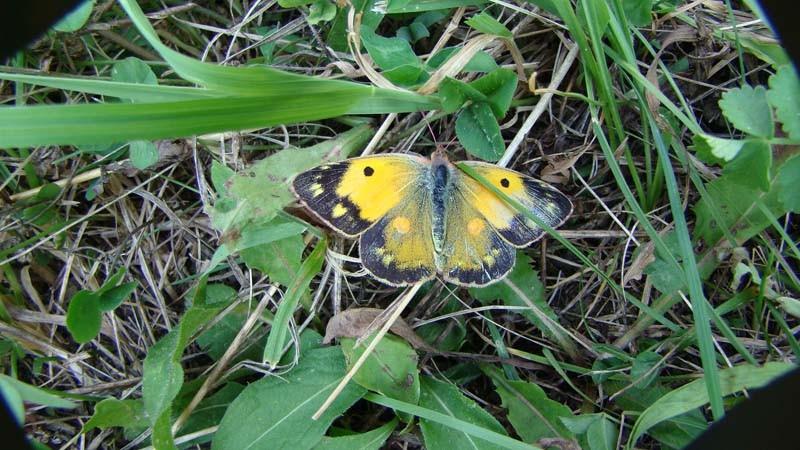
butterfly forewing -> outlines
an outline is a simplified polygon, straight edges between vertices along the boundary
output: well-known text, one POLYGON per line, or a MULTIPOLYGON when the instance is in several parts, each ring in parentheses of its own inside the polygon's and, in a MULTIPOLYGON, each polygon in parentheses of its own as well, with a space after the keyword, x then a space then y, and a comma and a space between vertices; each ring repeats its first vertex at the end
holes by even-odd
MULTIPOLYGON (((507 195, 523 205, 534 215, 545 223, 554 228, 562 224, 571 215, 572 205, 569 198, 550 185, 512 170, 501 168, 491 164, 476 162, 464 162, 507 195)), ((476 207, 508 242, 517 247, 525 247, 543 236, 544 232, 536 223, 517 211, 476 180, 464 175, 463 189, 468 202, 476 205, 476 207)))
POLYGON ((418 156, 395 154, 355 158, 340 162, 323 165, 300 174, 293 180, 292 187, 298 198, 313 212, 328 225, 350 238, 361 234, 380 219, 403 200, 409 186, 413 185, 424 165, 424 160, 418 156))

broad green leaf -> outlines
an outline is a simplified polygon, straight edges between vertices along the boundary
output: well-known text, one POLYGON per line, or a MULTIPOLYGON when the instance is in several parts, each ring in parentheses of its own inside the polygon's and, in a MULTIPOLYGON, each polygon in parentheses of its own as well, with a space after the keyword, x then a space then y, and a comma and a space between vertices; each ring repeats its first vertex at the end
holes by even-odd
MULTIPOLYGON (((700 409, 696 408, 653 426, 648 432, 649 435, 666 446, 674 448, 681 448, 687 445, 703 432, 707 427, 707 422, 700 409)), ((672 390, 655 382, 646 389, 640 389, 634 386, 624 385, 618 382, 608 382, 604 384, 609 393, 614 393, 625 387, 623 392, 614 397, 614 402, 617 407, 625 411, 640 412, 645 410, 659 399, 672 390)))
MULTIPOLYGON (((498 421, 471 399, 462 394, 455 385, 429 377, 421 377, 421 392, 419 406, 492 431, 505 436, 505 431, 498 421)), ((505 447, 453 429, 433 420, 421 417, 419 421, 426 447, 432 449, 499 449, 505 447)))
POLYGON ((345 362, 340 349, 333 346, 309 351, 292 370, 279 376, 269 376, 249 384, 227 409, 214 438, 212 450, 245 449, 310 448, 319 442, 334 419, 343 413, 365 393, 364 389, 351 382, 318 420, 312 420, 311 416, 323 403, 345 374, 345 362))
POLYGON ((775 109, 777 118, 782 124, 783 130, 788 134, 791 139, 800 140, 800 80, 794 68, 791 64, 787 64, 778 68, 777 72, 769 78, 769 89, 766 95, 771 106, 775 109))
POLYGON ((241 251, 298 235, 304 231, 306 227, 300 223, 296 222, 280 221, 276 219, 270 222, 261 224, 246 224, 240 229, 233 228, 226 233, 223 237, 223 244, 218 247, 207 267, 206 274, 212 270, 228 256, 241 251))
POLYGON ((739 34, 739 41, 745 50, 771 65, 775 68, 792 63, 791 59, 786 52, 780 42, 769 42, 757 37, 751 37, 747 34, 739 34))
POLYGON ((53 27, 54 30, 67 33, 74 32, 82 28, 88 20, 91 15, 95 2, 95 0, 86 0, 73 9, 70 13, 65 16, 57 23, 53 27))
POLYGON ((315 450, 377 450, 381 449, 386 441, 398 424, 399 420, 396 418, 380 427, 370 431, 362 433, 332 437, 325 436, 319 443, 312 448, 315 450))
POLYGON ((289 284, 276 312, 265 348, 262 360, 268 363, 272 366, 276 366, 282 356, 284 347, 288 339, 289 333, 290 320, 301 298, 312 280, 320 270, 323 264, 327 248, 327 241, 323 239, 317 243, 315 248, 304 261, 291 284, 289 284))
POLYGON ((131 295, 137 286, 137 282, 133 281, 133 282, 124 283, 106 290, 99 295, 98 307, 101 311, 106 312, 113 311, 131 295))
POLYGON ((381 68, 384 76, 394 83, 408 86, 417 83, 425 72, 421 60, 413 51, 409 43, 401 38, 388 38, 377 35, 370 27, 362 26, 361 31, 362 43, 377 66, 381 68))
POLYGON ((724 115, 734 127, 749 134, 760 137, 770 137, 774 134, 771 110, 767 101, 766 90, 763 86, 752 87, 747 85, 738 88, 732 89, 722 95, 719 105, 724 115))
POLYGON ((735 158, 747 142, 744 140, 719 138, 706 134, 700 134, 693 137, 693 141, 698 157, 704 161, 711 163, 715 163, 719 161, 729 161, 735 158))
POLYGON ((302 237, 299 233, 295 235, 268 243, 258 245, 245 249, 240 252, 242 258, 249 267, 254 268, 268 275, 271 282, 276 282, 286 286, 290 285, 295 278, 300 268, 302 255, 305 245, 302 237))
POLYGON ((442 106, 444 111, 450 113, 454 112, 461 108, 467 100, 474 102, 487 102, 488 100, 484 94, 468 84, 458 80, 449 77, 444 79, 440 85, 439 91, 442 101, 442 106))
POLYGON ((780 306, 780 307, 789 314, 796 318, 800 318, 800 300, 795 299, 789 297, 781 296, 775 299, 780 306))
POLYGON ((653 0, 623 0, 622 3, 625 15, 631 24, 638 27, 643 27, 649 25, 652 19, 652 12, 653 0))
POLYGON ((157 85, 157 79, 155 74, 148 65, 138 58, 132 57, 128 57, 114 64, 111 75, 112 80, 116 82, 135 84, 157 85))
MULTIPOLYGON (((643 272, 648 275, 654 287, 664 294, 672 293, 680 289, 685 289, 686 283, 685 275, 679 266, 678 268, 670 262, 669 255, 659 249, 655 249, 655 260, 646 266, 643 272)), ((679 264, 683 261, 679 255, 677 236, 674 231, 670 231, 661 238, 666 247, 666 249, 679 264)))
POLYGON ((495 117, 499 120, 505 116, 511 104, 512 98, 517 86, 517 75, 511 70, 499 68, 470 83, 469 85, 485 95, 495 117))
POLYGON ((558 10, 554 3, 560 0, 526 0, 526 2, 534 5, 555 16, 559 16, 558 10))
POLYGON ((336 15, 337 9, 335 4, 328 0, 316 0, 311 4, 307 18, 308 23, 312 25, 317 25, 322 22, 327 22, 333 19, 336 15))
MULTIPOLYGON (((633 426, 628 443, 629 448, 633 446, 639 438, 643 434, 654 425, 708 403, 708 394, 703 377, 674 390, 665 395, 644 411, 633 426)), ((744 364, 720 370, 719 375, 723 395, 729 395, 744 389, 760 387, 795 367, 791 364, 779 362, 770 362, 761 367, 744 364)))
MULTIPOLYGON (((484 51, 481 51, 476 53, 463 69, 463 72, 490 72, 498 68, 497 62, 491 55, 484 51)), ((460 49, 457 47, 448 47, 439 51, 426 61, 427 67, 431 70, 437 69, 460 49)))
POLYGON ((640 388, 645 388, 651 384, 658 376, 660 372, 660 368, 654 368, 661 363, 661 356, 655 352, 645 351, 636 356, 632 365, 630 375, 632 382, 636 382, 636 386, 640 388))
POLYGON ((100 330, 102 322, 102 313, 100 309, 100 298, 96 293, 89 291, 81 290, 72 297, 69 303, 66 320, 67 328, 75 341, 82 344, 87 343, 96 337, 100 330))
POLYGON ((800 189, 797 188, 800 186, 800 157, 795 156, 782 165, 779 173, 776 178, 776 182, 778 193, 778 198, 787 211, 800 212, 800 189))
POLYGON ((150 424, 150 420, 148 419, 144 410, 144 405, 141 399, 129 400, 121 400, 111 397, 103 400, 96 404, 93 415, 83 426, 82 432, 86 433, 94 428, 98 428, 102 430, 113 427, 122 427, 128 429, 144 429, 150 424))
POLYGON ((414 13, 455 8, 467 5, 481 5, 489 2, 486 0, 399 0, 390 0, 386 2, 385 10, 387 14, 414 13))
MULTIPOLYGON (((240 394, 244 390, 245 386, 234 382, 230 382, 200 402, 194 412, 189 418, 179 431, 179 435, 186 435, 201 430, 216 426, 220 423, 225 414, 228 407, 240 394)), ((181 448, 187 448, 188 445, 198 445, 211 441, 212 435, 205 435, 201 437, 181 444, 181 448)))
POLYGON ((476 30, 482 33, 497 36, 506 39, 512 39, 513 35, 508 28, 486 12, 482 12, 466 20, 465 23, 476 30))
POLYGON ((500 159, 505 149, 505 144, 500 131, 499 125, 488 103, 473 103, 460 112, 456 121, 456 132, 459 141, 466 151, 470 154, 486 161, 495 162, 500 159))
POLYGON ((210 173, 212 185, 219 195, 227 194, 227 190, 226 185, 228 180, 232 178, 235 174, 234 170, 216 160, 213 160, 210 173))
POLYGON ((574 417, 562 417, 561 421, 573 434, 578 435, 582 450, 612 450, 617 449, 617 439, 618 433, 617 428, 613 422, 603 413, 597 414, 586 414, 574 417))
POLYGON ((4 402, 7 411, 13 418, 18 426, 23 426, 25 422, 25 408, 23 400, 19 392, 15 389, 13 385, 4 378, 0 377, 0 393, 4 402))
POLYGON ((470 288, 470 294, 485 305, 500 299, 507 306, 522 306, 529 309, 516 311, 524 316, 548 337, 557 341, 561 347, 570 352, 575 352, 575 347, 567 332, 557 321, 557 316, 544 299, 544 288, 537 272, 533 269, 531 258, 518 251, 516 264, 509 275, 502 281, 483 288, 470 288))
MULTIPOLYGON (((352 379, 363 387, 382 394, 388 397, 415 404, 419 401, 420 393, 418 358, 415 350, 404 340, 398 337, 386 334, 376 346, 365 362, 352 379)), ((359 347, 354 347, 356 339, 350 338, 341 338, 341 348, 348 365, 348 370, 359 359, 373 338, 367 339, 359 347)))
POLYGON ((523 381, 511 381, 506 379, 498 373, 490 373, 491 377, 502 402, 501 406, 508 409, 508 418, 518 435, 526 442, 535 442, 543 438, 555 438, 574 439, 574 434, 561 422, 562 418, 572 417, 571 411, 568 407, 548 398, 543 389, 536 384, 523 381))
POLYGON ((173 400, 183 386, 183 370, 179 362, 185 348, 196 331, 216 317, 219 312, 227 305, 223 303, 215 303, 211 306, 205 304, 208 292, 203 278, 194 295, 193 305, 185 312, 179 324, 150 348, 144 361, 142 385, 142 393, 145 410, 154 427, 153 435, 154 445, 159 439, 166 448, 172 445, 170 412, 173 400))
POLYGON ((726 164, 723 171, 723 176, 727 176, 738 180, 740 184, 765 192, 769 190, 771 178, 772 160, 772 151, 769 145, 761 141, 748 141, 736 158, 726 164))

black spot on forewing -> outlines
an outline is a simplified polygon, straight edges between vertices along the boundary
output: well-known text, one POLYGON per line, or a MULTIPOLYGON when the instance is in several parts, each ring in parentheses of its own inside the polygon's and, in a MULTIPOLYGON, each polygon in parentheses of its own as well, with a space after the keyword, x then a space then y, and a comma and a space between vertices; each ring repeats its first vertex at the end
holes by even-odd
POLYGON ((293 189, 298 198, 317 216, 336 230, 348 236, 354 236, 363 232, 370 226, 371 222, 361 219, 358 207, 345 197, 341 197, 336 194, 336 189, 349 166, 348 162, 343 162, 321 166, 299 174, 292 182, 293 189))

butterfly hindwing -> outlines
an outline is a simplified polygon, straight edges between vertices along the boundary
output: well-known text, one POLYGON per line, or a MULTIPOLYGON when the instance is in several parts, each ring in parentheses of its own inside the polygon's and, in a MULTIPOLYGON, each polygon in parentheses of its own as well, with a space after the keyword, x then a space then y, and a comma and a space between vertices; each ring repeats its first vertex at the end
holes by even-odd
POLYGON ((424 183, 418 183, 415 188, 406 190, 404 201, 389 212, 361 236, 359 246, 362 264, 374 276, 384 282, 395 286, 411 284, 431 278, 437 273, 430 209, 430 198, 426 191, 424 183))
MULTIPOLYGON (((456 184, 446 208, 445 231, 440 260, 440 270, 445 280, 461 285, 472 286, 483 286, 500 279, 512 269, 515 261, 515 248, 504 240, 459 187, 460 179, 456 184)), ((459 178, 469 178, 463 174, 457 174, 459 178)))
MULTIPOLYGON (((572 205, 569 198, 548 184, 514 171, 486 163, 476 162, 463 162, 507 195, 525 206, 530 212, 550 226, 554 228, 562 224, 572 212, 572 205)), ((544 230, 533 221, 521 214, 477 181, 465 175, 461 184, 467 202, 471 203, 508 242, 517 247, 524 247, 537 240, 544 234, 544 230)))
POLYGON ((348 159, 341 162, 326 164, 299 174, 292 182, 292 187, 297 197, 322 220, 336 230, 349 237, 357 236, 374 224, 403 200, 407 188, 415 183, 425 166, 422 158, 417 155, 407 155, 393 154, 348 159))

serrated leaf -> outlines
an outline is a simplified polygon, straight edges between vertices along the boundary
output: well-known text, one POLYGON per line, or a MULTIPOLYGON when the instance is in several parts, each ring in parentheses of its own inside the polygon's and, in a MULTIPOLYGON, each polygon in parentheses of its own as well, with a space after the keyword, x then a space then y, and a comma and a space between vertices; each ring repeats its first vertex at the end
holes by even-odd
POLYGON ((503 407, 508 409, 508 418, 518 435, 526 442, 535 442, 543 438, 553 438, 574 439, 574 434, 562 423, 561 418, 573 417, 571 411, 568 407, 550 399, 541 387, 535 384, 522 381, 512 381, 504 379, 498 372, 491 375, 497 392, 501 398, 503 407))
POLYGON ((328 347, 309 351, 292 370, 280 376, 269 376, 249 384, 228 408, 213 439, 212 450, 241 449, 310 448, 320 441, 333 420, 344 412, 367 391, 354 383, 349 383, 323 415, 317 420, 309 419, 322 404, 345 374, 345 362, 340 349, 335 347, 328 347))
POLYGON ((145 428, 150 423, 144 410, 144 406, 141 399, 131 400, 119 400, 112 397, 103 400, 96 404, 93 415, 83 426, 82 432, 85 433, 97 427, 102 430, 113 427, 119 427, 137 429, 145 428))
POLYGON ((456 132, 459 141, 466 151, 470 154, 486 161, 495 162, 499 160, 505 150, 505 144, 500 131, 499 125, 488 103, 473 103, 461 111, 456 121, 456 132))
POLYGON ((485 12, 482 12, 465 21, 466 24, 478 31, 482 33, 497 36, 505 39, 509 39, 513 38, 513 35, 507 27, 485 12))
POLYGON ((701 134, 693 136, 693 141, 698 157, 702 160, 709 163, 719 163, 723 161, 729 161, 735 158, 744 146, 747 141, 743 140, 719 138, 706 134, 701 134))
POLYGON ((788 134, 791 139, 800 140, 800 78, 791 63, 778 68, 777 72, 769 78, 769 84, 770 87, 766 94, 769 102, 775 109, 777 118, 782 124, 783 130, 788 134))
POLYGON ((53 27, 54 30, 67 33, 74 32, 82 28, 88 20, 91 15, 95 2, 95 0, 86 0, 76 7, 68 14, 65 16, 57 23, 53 27))
POLYGON ((518 251, 516 264, 509 275, 502 281, 483 288, 470 288, 470 294, 484 305, 499 299, 507 306, 522 306, 529 309, 517 311, 529 320, 548 337, 557 341, 567 351, 574 352, 575 348, 565 329, 557 321, 557 316, 544 299, 544 287, 537 273, 533 268, 531 258, 518 251))
MULTIPOLYGON (((376 346, 365 362, 352 379, 361 386, 391 398, 414 404, 419 401, 420 389, 418 358, 415 350, 405 341, 398 337, 386 334, 376 346)), ((348 370, 359 359, 373 338, 366 339, 359 347, 354 347, 356 339, 350 338, 341 338, 341 348, 348 365, 348 370)))
MULTIPOLYGON (((428 377, 421 377, 421 385, 420 406, 506 436, 506 432, 496 419, 471 399, 462 394, 455 385, 428 377)), ((448 448, 457 449, 477 449, 488 450, 505 448, 485 440, 480 439, 428 419, 420 418, 419 421, 426 447, 432 449, 444 449, 448 448)))
POLYGON ((134 167, 141 170, 148 168, 158 162, 159 153, 155 144, 150 141, 139 140, 130 142, 129 147, 129 156, 134 167))
POLYGON ((100 330, 102 321, 102 314, 99 305, 100 298, 96 293, 89 291, 81 290, 72 297, 69 303, 66 320, 67 328, 75 341, 82 344, 89 342, 97 336, 100 330))
POLYGON ((725 117, 738 129, 752 135, 765 138, 773 136, 774 131, 771 111, 767 99, 767 90, 762 86, 751 87, 747 84, 738 88, 733 89, 723 94, 719 104, 725 117))

